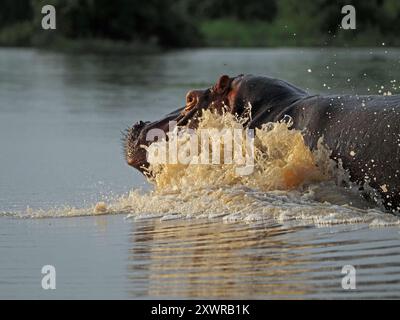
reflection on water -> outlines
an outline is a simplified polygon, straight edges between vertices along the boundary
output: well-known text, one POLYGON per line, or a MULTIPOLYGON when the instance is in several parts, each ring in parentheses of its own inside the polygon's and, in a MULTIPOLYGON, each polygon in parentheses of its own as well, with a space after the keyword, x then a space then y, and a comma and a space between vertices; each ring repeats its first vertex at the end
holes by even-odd
POLYGON ((29 219, 1 218, 0 231, 0 298, 160 298, 252 298, 256 299, 275 298, 295 299, 308 298, 330 299, 365 298, 400 298, 400 268, 399 227, 371 228, 364 224, 335 226, 319 228, 267 221, 256 223, 224 223, 221 219, 160 221, 153 219, 131 221, 122 215, 55 219, 29 219), (43 290, 41 286, 41 267, 46 264, 55 265, 57 273, 57 290, 43 290), (356 290, 342 290, 342 267, 349 264, 356 268, 356 290))
POLYGON ((360 225, 317 229, 305 227, 284 226, 269 222, 254 224, 233 223, 228 224, 217 221, 180 221, 172 223, 150 221, 141 223, 130 236, 131 244, 128 273, 131 297, 148 296, 158 298, 172 297, 209 298, 369 298, 385 297, 389 298, 400 297, 400 253, 398 249, 398 230, 369 230, 360 225), (348 264, 355 265, 357 272, 357 291, 347 291, 341 288, 342 267, 348 264))

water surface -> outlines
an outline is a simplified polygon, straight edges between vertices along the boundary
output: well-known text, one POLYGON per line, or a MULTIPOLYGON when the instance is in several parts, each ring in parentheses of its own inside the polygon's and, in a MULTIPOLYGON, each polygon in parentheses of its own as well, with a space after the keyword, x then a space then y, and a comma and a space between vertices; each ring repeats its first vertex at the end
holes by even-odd
POLYGON ((12 215, 28 216, 27 206, 33 210, 43 209, 50 213, 63 206, 80 208, 90 206, 101 200, 109 201, 136 188, 152 189, 143 177, 123 163, 119 132, 139 119, 153 120, 183 104, 186 92, 191 88, 206 87, 215 82, 220 74, 236 75, 242 73, 262 74, 285 79, 314 93, 377 93, 389 90, 396 94, 400 51, 385 47, 377 49, 259 49, 234 50, 224 49, 190 50, 151 55, 70 55, 26 49, 0 49, 0 212, 6 213, 0 219, 0 298, 298 298, 400 298, 399 269, 399 227, 372 228, 364 223, 323 227, 274 220, 229 222, 219 219, 200 219, 161 221, 160 217, 151 219, 126 219, 126 214, 67 218, 21 219, 12 215), (357 272, 357 290, 346 291, 341 288, 341 268, 347 264, 355 265, 357 272), (41 266, 53 264, 57 271, 57 289, 46 291, 41 288, 41 266))

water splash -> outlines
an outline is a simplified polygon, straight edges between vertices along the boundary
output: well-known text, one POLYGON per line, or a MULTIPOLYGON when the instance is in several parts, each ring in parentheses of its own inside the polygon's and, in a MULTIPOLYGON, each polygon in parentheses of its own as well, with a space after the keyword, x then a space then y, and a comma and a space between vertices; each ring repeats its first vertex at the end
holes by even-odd
MULTIPOLYGON (((248 222, 272 220, 279 223, 295 222, 322 226, 347 223, 366 223, 372 227, 394 225, 400 225, 400 219, 384 211, 363 199, 357 187, 351 184, 346 173, 341 166, 330 159, 330 152, 323 144, 323 138, 319 141, 317 150, 312 153, 306 145, 301 132, 290 128, 292 124, 290 120, 276 123, 269 123, 256 130, 254 142, 254 171, 249 175, 240 176, 235 173, 237 164, 168 164, 152 163, 148 169, 150 180, 155 189, 146 193, 135 189, 126 195, 115 198, 107 202, 100 202, 90 207, 81 209, 67 207, 49 210, 28 210, 24 213, 13 214, 13 216, 35 218, 114 214, 126 214, 129 219, 150 219, 157 218, 163 220, 186 219, 221 219, 225 222, 240 221, 248 222)), ((207 111, 202 114, 198 129, 238 128, 244 130, 244 121, 230 114, 218 114, 207 111)), ((168 148, 166 141, 158 141, 149 147, 161 150, 168 148)), ((188 132, 176 136, 178 145, 188 140, 188 132)), ((178 148, 179 153, 187 150, 178 148)), ((200 134, 197 129, 193 134, 200 134)))
MULTIPOLYGON (((165 192, 188 189, 198 189, 211 187, 221 187, 244 186, 262 191, 283 190, 292 190, 307 184, 319 182, 329 179, 326 170, 318 167, 316 157, 305 144, 301 132, 297 130, 290 130, 291 120, 265 124, 261 129, 256 129, 254 143, 254 156, 252 173, 248 175, 237 175, 237 169, 243 163, 223 163, 223 158, 225 141, 220 141, 220 164, 199 164, 198 158, 207 158, 212 152, 208 149, 206 155, 202 154, 206 152, 201 148, 189 164, 152 163, 150 158, 150 165, 148 169, 150 180, 158 192, 165 192)), ((198 128, 194 133, 199 144, 205 132, 209 131, 208 136, 212 136, 212 130, 221 131, 225 128, 239 129, 244 132, 245 128, 242 120, 228 113, 222 115, 206 110, 201 117, 198 128)), ((163 154, 169 154, 169 145, 178 145, 178 154, 187 152, 185 145, 191 137, 190 133, 184 131, 179 135, 170 135, 168 141, 154 142, 148 149, 149 154, 155 154, 154 149, 163 154)), ((323 151, 315 155, 326 155, 323 151)))

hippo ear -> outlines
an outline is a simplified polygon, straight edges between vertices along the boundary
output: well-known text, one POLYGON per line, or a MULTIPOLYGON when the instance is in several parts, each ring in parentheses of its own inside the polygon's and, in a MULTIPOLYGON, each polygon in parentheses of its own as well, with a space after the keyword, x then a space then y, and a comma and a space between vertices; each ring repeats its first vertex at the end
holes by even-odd
POLYGON ((225 75, 222 75, 219 79, 216 85, 216 90, 220 93, 224 92, 225 91, 229 88, 231 80, 229 76, 225 75))

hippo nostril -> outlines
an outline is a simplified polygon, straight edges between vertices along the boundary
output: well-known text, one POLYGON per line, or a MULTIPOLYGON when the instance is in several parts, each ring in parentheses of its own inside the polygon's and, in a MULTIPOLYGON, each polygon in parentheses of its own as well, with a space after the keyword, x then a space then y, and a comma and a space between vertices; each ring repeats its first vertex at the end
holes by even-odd
POLYGON ((197 105, 197 104, 199 100, 199 95, 198 91, 189 91, 187 95, 186 96, 186 106, 183 113, 185 114, 187 112, 197 105))
POLYGON ((187 106, 190 106, 197 102, 197 98, 198 98, 196 93, 194 91, 190 91, 187 95, 186 98, 186 102, 187 106))
POLYGON ((208 90, 192 90, 187 93, 186 98, 186 105, 184 109, 181 113, 182 115, 186 115, 187 113, 203 103, 206 98, 206 94, 208 90))

